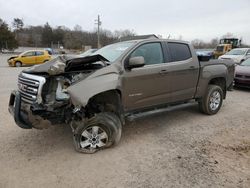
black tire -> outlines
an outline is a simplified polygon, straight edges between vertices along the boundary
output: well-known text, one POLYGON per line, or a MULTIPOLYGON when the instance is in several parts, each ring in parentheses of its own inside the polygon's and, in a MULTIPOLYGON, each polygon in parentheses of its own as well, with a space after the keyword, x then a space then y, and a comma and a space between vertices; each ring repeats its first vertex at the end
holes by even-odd
POLYGON ((22 67, 22 63, 20 61, 16 61, 15 63, 15 67, 22 67))
POLYGON ((207 92, 203 98, 199 102, 199 107, 200 111, 204 113, 209 115, 213 115, 217 113, 220 109, 223 101, 223 91, 221 87, 216 85, 209 85, 207 91, 207 92), (217 100, 215 101, 214 97, 217 98, 213 95, 217 95, 216 94, 219 96, 220 100, 217 100), (213 100, 214 98, 214 102, 213 100))
POLYGON ((94 153, 101 149, 104 149, 112 146, 117 144, 120 141, 122 129, 122 125, 120 119, 114 113, 104 112, 105 113, 100 113, 89 119, 84 123, 82 123, 78 125, 74 132, 73 138, 74 144, 76 151, 83 153, 94 153), (97 134, 93 133, 93 127, 98 127, 98 132, 97 134), (90 133, 90 131, 92 131, 89 137, 83 136, 87 134, 85 133, 90 133), (106 137, 101 139, 101 135, 105 135, 106 137), (101 144, 106 144, 104 145, 100 147, 101 144))

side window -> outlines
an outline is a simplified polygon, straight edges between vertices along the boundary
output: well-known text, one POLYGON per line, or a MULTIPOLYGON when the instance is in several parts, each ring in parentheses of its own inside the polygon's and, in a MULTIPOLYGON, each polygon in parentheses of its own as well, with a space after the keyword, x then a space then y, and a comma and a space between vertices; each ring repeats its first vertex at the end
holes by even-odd
POLYGON ((28 56, 34 56, 35 54, 35 52, 31 52, 33 51, 29 52, 28 52, 23 55, 27 57, 28 56))
POLYGON ((171 57, 171 61, 182 61, 192 58, 192 56, 188 45, 186 44, 180 43, 176 43, 170 42, 166 44, 168 45, 171 57))
POLYGON ((161 44, 157 42, 158 43, 152 43, 144 44, 138 47, 130 56, 131 57, 136 57, 140 56, 144 57, 145 63, 146 65, 157 64, 163 63, 164 61, 161 44))
POLYGON ((40 56, 44 55, 44 52, 40 51, 36 51, 36 56, 40 56))

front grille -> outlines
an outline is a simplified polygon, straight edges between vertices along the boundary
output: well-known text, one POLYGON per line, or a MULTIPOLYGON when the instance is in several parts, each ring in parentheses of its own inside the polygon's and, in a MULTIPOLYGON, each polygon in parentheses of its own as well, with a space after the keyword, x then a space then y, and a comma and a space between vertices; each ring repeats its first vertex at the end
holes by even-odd
POLYGON ((46 81, 44 77, 34 75, 23 73, 21 73, 18 78, 18 89, 21 94, 21 100, 27 103, 31 103, 30 104, 37 102, 37 103, 41 103, 42 101, 41 93, 42 87, 46 81))

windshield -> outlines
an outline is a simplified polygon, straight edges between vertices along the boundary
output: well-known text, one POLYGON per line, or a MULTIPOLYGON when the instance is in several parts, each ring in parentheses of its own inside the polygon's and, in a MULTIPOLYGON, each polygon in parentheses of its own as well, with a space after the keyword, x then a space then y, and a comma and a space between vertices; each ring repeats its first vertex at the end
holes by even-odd
POLYGON ((122 42, 109 45, 102 48, 93 53, 92 55, 95 55, 99 54, 101 55, 111 62, 113 62, 118 59, 119 56, 127 49, 132 46, 135 42, 136 41, 130 41, 128 42, 122 42))
POLYGON ((223 52, 224 48, 224 46, 217 46, 216 51, 221 52, 223 52))
POLYGON ((246 50, 239 49, 236 49, 232 50, 225 54, 228 55, 244 55, 246 52, 246 50))
POLYGON ((248 59, 241 63, 241 66, 250 66, 250 58, 248 58, 248 59))

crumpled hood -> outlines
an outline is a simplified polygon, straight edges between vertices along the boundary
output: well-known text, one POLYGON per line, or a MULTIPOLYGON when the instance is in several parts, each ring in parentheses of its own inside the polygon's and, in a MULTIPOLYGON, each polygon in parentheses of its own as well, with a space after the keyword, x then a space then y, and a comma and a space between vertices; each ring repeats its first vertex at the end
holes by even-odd
POLYGON ((25 73, 47 73, 50 75, 56 75, 61 74, 65 72, 69 72, 71 71, 84 69, 84 67, 86 64, 90 64, 95 62, 102 61, 108 62, 109 61, 102 56, 98 54, 96 55, 84 57, 74 56, 68 56, 62 55, 64 56, 59 56, 43 64, 39 65, 35 65, 23 71, 25 73))

